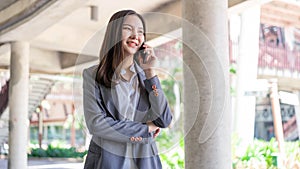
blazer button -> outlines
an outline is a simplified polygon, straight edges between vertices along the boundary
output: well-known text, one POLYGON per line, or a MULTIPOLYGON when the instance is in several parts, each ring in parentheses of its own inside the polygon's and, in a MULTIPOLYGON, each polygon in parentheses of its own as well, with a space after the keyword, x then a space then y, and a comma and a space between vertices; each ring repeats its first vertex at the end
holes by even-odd
POLYGON ((158 92, 155 92, 154 95, 155 96, 157 97, 159 95, 158 92))
POLYGON ((130 139, 133 143, 135 141, 135 137, 131 137, 130 139))
POLYGON ((154 90, 157 89, 156 85, 154 85, 156 84, 152 85, 152 89, 154 90))

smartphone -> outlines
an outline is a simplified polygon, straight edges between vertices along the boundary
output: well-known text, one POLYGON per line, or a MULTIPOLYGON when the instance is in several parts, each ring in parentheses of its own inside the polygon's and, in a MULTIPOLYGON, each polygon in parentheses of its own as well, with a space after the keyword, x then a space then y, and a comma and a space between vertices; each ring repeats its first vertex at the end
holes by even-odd
POLYGON ((146 62, 147 57, 147 53, 145 52, 144 52, 146 48, 144 46, 144 42, 139 49, 139 53, 141 56, 143 60, 143 64, 147 63, 146 62))

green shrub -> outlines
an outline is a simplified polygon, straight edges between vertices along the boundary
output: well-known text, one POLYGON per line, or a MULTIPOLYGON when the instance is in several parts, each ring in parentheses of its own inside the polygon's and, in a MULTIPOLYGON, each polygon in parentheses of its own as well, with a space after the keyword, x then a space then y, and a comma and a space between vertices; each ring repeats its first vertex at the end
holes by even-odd
POLYGON ((160 154, 161 160, 162 160, 163 168, 168 169, 183 169, 184 167, 184 143, 183 138, 181 141, 180 139, 180 144, 172 149, 172 150, 166 153, 162 154, 160 154))
POLYGON ((164 129, 156 139, 158 146, 159 150, 164 153, 161 153, 160 155, 162 163, 164 169, 183 169, 184 167, 184 139, 181 132, 177 131, 172 131, 169 129, 164 129), (175 143, 174 140, 178 140, 175 143))
POLYGON ((83 158, 87 153, 87 151, 81 152, 77 151, 75 147, 65 148, 60 147, 58 146, 54 146, 51 144, 46 148, 48 149, 37 148, 33 148, 31 149, 29 154, 27 155, 30 157, 52 157, 69 158, 83 158))
MULTIPOLYGON (((240 144, 235 144, 240 142, 235 140, 237 139, 235 137, 232 141, 232 147, 233 159, 232 165, 234 169, 237 168, 264 168, 273 169, 278 168, 277 160, 279 152, 278 148, 278 144, 274 138, 269 141, 258 140, 254 140, 252 144, 248 146, 244 154, 240 155, 237 154, 240 144)), ((291 163, 298 165, 300 162, 300 141, 295 141, 297 142, 285 142, 285 157, 282 165, 286 168, 290 168, 291 163)))

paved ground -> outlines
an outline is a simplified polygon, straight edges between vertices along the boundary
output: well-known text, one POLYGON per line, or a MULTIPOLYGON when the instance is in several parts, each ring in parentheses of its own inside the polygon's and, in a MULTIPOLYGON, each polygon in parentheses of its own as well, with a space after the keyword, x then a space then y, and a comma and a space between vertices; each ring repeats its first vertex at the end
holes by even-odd
MULTIPOLYGON (((28 169, 83 169, 83 162, 79 161, 81 160, 67 159, 55 159, 50 158, 46 159, 29 159, 28 164, 28 169)), ((0 159, 0 169, 7 169, 7 159, 0 159)))

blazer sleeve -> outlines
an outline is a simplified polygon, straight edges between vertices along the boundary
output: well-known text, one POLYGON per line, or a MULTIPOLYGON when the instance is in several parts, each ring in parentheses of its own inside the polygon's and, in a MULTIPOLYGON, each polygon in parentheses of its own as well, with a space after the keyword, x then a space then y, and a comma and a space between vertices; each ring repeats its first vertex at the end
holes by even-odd
POLYGON ((100 91, 98 85, 96 85, 95 79, 93 75, 93 71, 89 69, 85 69, 83 72, 83 104, 85 120, 90 133, 95 136, 100 137, 107 140, 111 140, 119 142, 142 143, 146 144, 153 141, 153 134, 148 132, 148 126, 139 122, 131 121, 118 120, 108 115, 106 108, 104 106, 100 96, 100 91))
POLYGON ((152 78, 144 80, 145 87, 147 91, 149 94, 150 107, 148 120, 149 119, 157 126, 163 128, 165 128, 169 126, 172 120, 172 115, 167 100, 161 87, 160 81, 159 80, 157 76, 152 77, 152 78))

